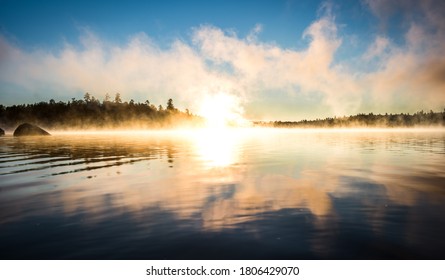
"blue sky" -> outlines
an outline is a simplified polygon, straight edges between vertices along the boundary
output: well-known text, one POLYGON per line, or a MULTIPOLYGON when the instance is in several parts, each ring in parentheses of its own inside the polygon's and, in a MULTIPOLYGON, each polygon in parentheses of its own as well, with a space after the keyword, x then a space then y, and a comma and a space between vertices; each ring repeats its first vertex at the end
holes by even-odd
POLYGON ((260 23, 267 26, 262 35, 266 40, 272 40, 289 47, 295 44, 303 31, 316 17, 320 2, 313 1, 178 1, 164 0, 166 1, 1 1, 2 7, 0 13, 2 33, 16 38, 19 43, 26 45, 45 44, 57 44, 63 39, 75 41, 81 28, 87 27, 92 29, 100 35, 112 40, 125 40, 128 35, 140 32, 144 32, 161 41, 166 40, 179 36, 186 38, 192 27, 196 27, 202 24, 211 24, 224 29, 234 29, 242 35, 248 33, 255 24, 260 23))
POLYGON ((124 99, 151 100, 155 103, 162 103, 171 96, 181 106, 193 109, 198 106, 195 100, 206 94, 226 93, 236 97, 246 117, 254 119, 300 119, 374 111, 415 111, 423 109, 440 109, 445 105, 443 68, 440 50, 444 45, 445 24, 441 17, 445 5, 440 1, 430 0, 420 4, 413 0, 313 1, 40 1, 0 1, 0 103, 7 105, 42 101, 52 99, 68 101, 71 97, 81 98, 86 91, 100 98, 107 93, 121 92, 124 99))

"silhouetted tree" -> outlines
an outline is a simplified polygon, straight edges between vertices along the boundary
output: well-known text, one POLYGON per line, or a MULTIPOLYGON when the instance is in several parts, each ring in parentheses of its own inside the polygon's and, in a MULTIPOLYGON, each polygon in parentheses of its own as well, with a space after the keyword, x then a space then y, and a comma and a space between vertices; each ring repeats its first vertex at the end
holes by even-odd
POLYGON ((84 94, 84 101, 87 103, 91 102, 91 96, 88 92, 84 94))
POLYGON ((114 102, 118 104, 122 103, 122 101, 120 93, 116 93, 115 97, 114 102))
POLYGON ((170 111, 176 110, 175 109, 175 108, 173 104, 173 100, 170 98, 167 103, 167 107, 166 109, 170 111))

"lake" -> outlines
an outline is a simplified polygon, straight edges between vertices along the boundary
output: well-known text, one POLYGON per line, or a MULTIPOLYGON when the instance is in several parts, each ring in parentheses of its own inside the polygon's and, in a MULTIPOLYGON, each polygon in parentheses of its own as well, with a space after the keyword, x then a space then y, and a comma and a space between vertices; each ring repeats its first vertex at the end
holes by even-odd
POLYGON ((47 137, 0 137, 0 259, 445 259, 445 130, 328 130, 270 129, 242 129, 179 131, 63 132, 47 137))

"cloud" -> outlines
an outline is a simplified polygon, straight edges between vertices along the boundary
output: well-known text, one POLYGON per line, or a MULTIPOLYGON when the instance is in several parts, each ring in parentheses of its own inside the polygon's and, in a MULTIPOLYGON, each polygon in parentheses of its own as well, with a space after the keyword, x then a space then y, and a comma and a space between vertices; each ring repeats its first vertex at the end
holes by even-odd
POLYGON ((81 38, 82 46, 77 48, 67 43, 60 52, 56 54, 39 50, 31 52, 26 52, 7 44, 2 39, 2 45, 6 45, 8 56, 2 63, 1 77, 3 81, 12 82, 27 88, 32 88, 37 84, 42 83, 66 90, 70 92, 77 90, 104 94, 118 92, 157 92, 168 95, 173 93, 192 80, 198 82, 208 73, 204 71, 203 63, 190 47, 178 41, 174 42, 169 50, 162 50, 152 43, 148 37, 143 34, 134 35, 125 46, 108 45, 92 34, 88 33, 81 38), (170 79, 175 79, 174 83, 169 83, 170 79))
POLYGON ((442 109, 445 103, 445 60, 441 54, 445 45, 445 20, 439 14, 445 13, 445 6, 442 1, 435 1, 431 0, 422 2, 406 0, 395 1, 375 0, 367 2, 372 12, 385 22, 397 13, 404 19, 407 28, 404 34, 404 44, 395 45, 382 35, 377 36, 365 55, 364 60, 377 57, 378 65, 378 71, 367 73, 365 86, 372 93, 375 100, 384 104, 406 105, 407 103, 416 104, 421 108, 442 109))
POLYGON ((355 109, 359 103, 358 96, 354 93, 359 90, 354 80, 354 76, 344 72, 333 65, 334 55, 341 43, 341 39, 337 35, 337 27, 331 17, 323 17, 310 25, 303 34, 303 38, 310 40, 308 48, 300 51, 282 48, 278 45, 258 42, 247 39, 239 38, 234 35, 225 33, 216 27, 206 26, 197 29, 192 40, 199 50, 203 58, 219 65, 229 65, 233 72, 233 78, 237 80, 236 84, 240 87, 240 92, 247 93, 251 96, 259 92, 269 91, 271 95, 275 91, 284 89, 289 92, 295 92, 298 86, 298 92, 303 94, 320 93, 325 95, 324 101, 340 113, 349 109, 355 109))
POLYGON ((389 39, 378 35, 374 42, 370 45, 368 49, 363 56, 364 59, 368 61, 374 58, 379 57, 384 54, 385 50, 387 50, 390 44, 390 43, 389 39))
POLYGON ((336 55, 343 41, 331 9, 326 4, 320 11, 320 16, 306 28, 301 39, 309 42, 305 49, 284 48, 273 42, 263 42, 258 39, 263 27, 258 23, 245 38, 241 38, 234 32, 226 31, 214 26, 206 25, 193 28, 189 41, 175 40, 166 48, 162 48, 144 33, 134 35, 124 44, 110 43, 98 37, 91 31, 84 30, 77 46, 67 43, 57 52, 38 48, 30 50, 14 45, 4 37, 0 37, 0 86, 2 103, 15 103, 8 96, 25 98, 36 94, 39 99, 80 97, 85 92, 89 92, 97 97, 120 92, 126 100, 132 98, 139 102, 148 99, 153 103, 165 103, 168 98, 173 98, 178 105, 196 112, 205 95, 225 93, 233 96, 243 105, 248 118, 278 118, 299 119, 358 113, 362 111, 382 112, 395 110, 413 112, 422 109, 441 110, 445 101, 445 60, 442 55, 445 39, 445 22, 434 7, 435 1, 428 1, 424 4, 415 5, 422 13, 414 17, 409 1, 368 1, 367 5, 372 13, 382 20, 387 20, 398 9, 406 13, 406 19, 410 19, 404 34, 404 42, 396 44, 387 34, 377 34, 355 61, 355 65, 339 60, 336 55), (275 99, 283 109, 278 115, 272 116, 267 113, 270 100, 275 99), (364 70, 357 66, 372 62, 373 68, 364 70), (314 108, 315 113, 301 114, 305 107, 314 108), (325 116, 315 115, 320 112, 321 107, 325 116))

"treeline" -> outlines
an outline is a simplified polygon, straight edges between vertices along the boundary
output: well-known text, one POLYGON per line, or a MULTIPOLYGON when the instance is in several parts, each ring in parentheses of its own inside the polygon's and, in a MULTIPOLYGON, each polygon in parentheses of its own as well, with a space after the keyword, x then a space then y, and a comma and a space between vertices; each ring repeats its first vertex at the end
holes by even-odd
POLYGON ((133 100, 123 102, 121 96, 118 92, 112 100, 108 94, 102 102, 88 93, 85 93, 84 98, 79 100, 74 98, 67 102, 57 102, 52 99, 48 102, 40 102, 35 104, 4 106, 0 104, 0 127, 8 129, 13 129, 18 125, 25 122, 32 123, 50 129, 56 129, 115 128, 154 128, 188 126, 196 126, 203 123, 203 119, 190 113, 188 109, 181 111, 174 106, 172 98, 167 101, 165 108, 161 105, 157 106, 151 104, 148 100, 143 103, 136 102, 133 100))
POLYGON ((312 120, 290 121, 255 122, 253 123, 257 126, 278 127, 292 128, 296 127, 301 128, 339 128, 362 127, 417 127, 440 126, 445 126, 445 108, 443 112, 424 112, 423 110, 413 114, 375 114, 371 113, 367 114, 360 114, 348 116, 312 120))

